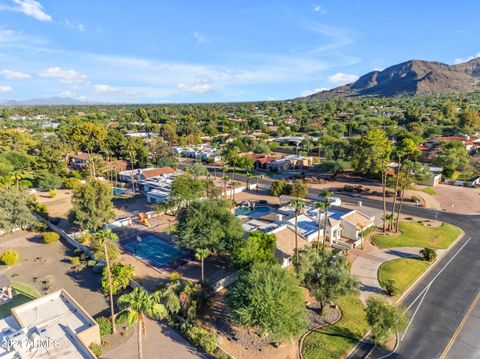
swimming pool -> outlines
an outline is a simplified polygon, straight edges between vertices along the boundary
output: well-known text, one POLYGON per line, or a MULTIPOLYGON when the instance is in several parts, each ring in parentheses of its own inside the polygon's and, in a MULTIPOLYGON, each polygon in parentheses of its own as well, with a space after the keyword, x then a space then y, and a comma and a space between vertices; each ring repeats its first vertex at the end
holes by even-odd
POLYGON ((239 207, 235 209, 235 215, 240 216, 246 216, 254 218, 258 218, 263 216, 272 212, 274 210, 270 207, 266 206, 261 206, 263 207, 248 208, 250 207, 239 207))
POLYGON ((114 187, 113 190, 113 194, 116 195, 123 195, 130 191, 130 189, 114 187))
POLYGON ((138 259, 147 263, 155 267, 162 267, 183 256, 185 253, 182 249, 173 244, 167 242, 153 235, 143 236, 142 241, 132 240, 122 245, 123 247, 138 259))

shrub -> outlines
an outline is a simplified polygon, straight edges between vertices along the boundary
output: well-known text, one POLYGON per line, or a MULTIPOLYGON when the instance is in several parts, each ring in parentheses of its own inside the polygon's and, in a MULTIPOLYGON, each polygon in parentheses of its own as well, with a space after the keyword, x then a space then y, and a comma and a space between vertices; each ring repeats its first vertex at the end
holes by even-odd
POLYGON ((406 320, 401 308, 387 303, 378 299, 372 298, 368 298, 367 303, 366 314, 367 320, 371 329, 371 333, 375 343, 381 343, 390 338, 396 332, 403 330, 406 326, 406 320))
POLYGON ((14 265, 19 261, 20 257, 18 251, 9 249, 11 250, 7 250, 0 255, 0 261, 3 262, 4 265, 14 265))
POLYGON ((400 293, 393 279, 389 279, 385 281, 384 286, 385 289, 390 296, 394 296, 400 293))
POLYGON ((46 224, 45 223, 40 221, 37 221, 32 225, 31 230, 34 232, 43 232, 48 228, 46 224))
POLYGON ((420 254, 423 258, 426 261, 431 262, 436 260, 437 256, 437 254, 435 250, 431 248, 425 248, 421 250, 420 249, 420 254))
POLYGON ((193 326, 186 322, 181 326, 181 330, 185 333, 189 340, 197 346, 201 348, 208 354, 212 354, 215 352, 217 345, 217 338, 215 334, 208 331, 202 328, 193 326))
POLYGON ((58 241, 60 239, 60 235, 58 233, 54 232, 44 232, 42 236, 43 243, 48 244, 58 241))
POLYGON ((64 184, 65 188, 70 189, 74 189, 81 183, 79 179, 75 178, 67 178, 65 179, 64 180, 64 184))
POLYGON ((42 203, 35 203, 33 207, 33 211, 37 213, 40 216, 45 219, 48 219, 48 210, 46 205, 42 203))
POLYGON ((86 233, 81 236, 75 239, 80 243, 83 244, 89 244, 91 242, 92 238, 92 234, 88 232, 86 232, 86 233))
POLYGON ((54 198, 57 196, 57 190, 55 189, 51 189, 49 192, 49 197, 53 199, 54 198))
POLYGON ((100 344, 94 343, 92 343, 89 348, 91 348, 90 349, 96 357, 100 357, 103 353, 103 348, 100 344))
POLYGON ((96 319, 96 320, 99 325, 100 335, 102 338, 112 333, 112 324, 110 319, 106 317, 100 317, 96 319))

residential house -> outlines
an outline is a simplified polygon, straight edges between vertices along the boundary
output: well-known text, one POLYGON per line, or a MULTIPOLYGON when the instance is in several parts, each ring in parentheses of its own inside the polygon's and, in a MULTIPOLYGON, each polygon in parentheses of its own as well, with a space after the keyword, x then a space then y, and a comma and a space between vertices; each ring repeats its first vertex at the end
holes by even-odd
POLYGON ((0 347, 0 358, 51 358, 74 359, 95 359, 96 357, 88 347, 92 344, 101 344, 99 325, 65 290, 61 289, 11 309, 11 315, 0 320, 0 339, 2 343, 0 347))

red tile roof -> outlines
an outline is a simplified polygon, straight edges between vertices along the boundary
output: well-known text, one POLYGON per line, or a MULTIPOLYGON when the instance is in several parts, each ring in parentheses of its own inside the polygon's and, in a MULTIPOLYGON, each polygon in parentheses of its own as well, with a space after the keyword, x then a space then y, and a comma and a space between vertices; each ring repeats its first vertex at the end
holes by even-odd
POLYGON ((166 166, 168 167, 157 168, 153 169, 145 170, 142 172, 142 176, 147 179, 150 178, 156 177, 162 175, 168 174, 172 174, 176 172, 176 171, 174 168, 170 167, 166 166))

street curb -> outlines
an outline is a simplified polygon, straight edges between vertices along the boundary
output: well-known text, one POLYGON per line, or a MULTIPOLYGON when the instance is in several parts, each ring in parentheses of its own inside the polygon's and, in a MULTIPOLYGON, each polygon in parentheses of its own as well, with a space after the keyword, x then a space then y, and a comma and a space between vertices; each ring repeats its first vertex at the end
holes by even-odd
POLYGON ((298 355, 299 359, 304 359, 303 355, 302 354, 303 344, 306 338, 313 332, 321 328, 336 324, 342 317, 343 315, 341 310, 339 306, 338 309, 339 314, 337 318, 334 321, 321 325, 309 330, 302 335, 299 339, 298 344, 299 351, 298 355))
MULTIPOLYGON (((418 279, 395 301, 395 305, 401 303, 410 292, 418 285, 421 280, 425 277, 437 266, 440 261, 441 260, 436 260, 418 279)), ((461 231, 461 233, 457 239, 446 249, 444 255, 442 259, 458 244, 460 240, 464 238, 465 234, 465 232, 461 228, 457 226, 461 231)))

